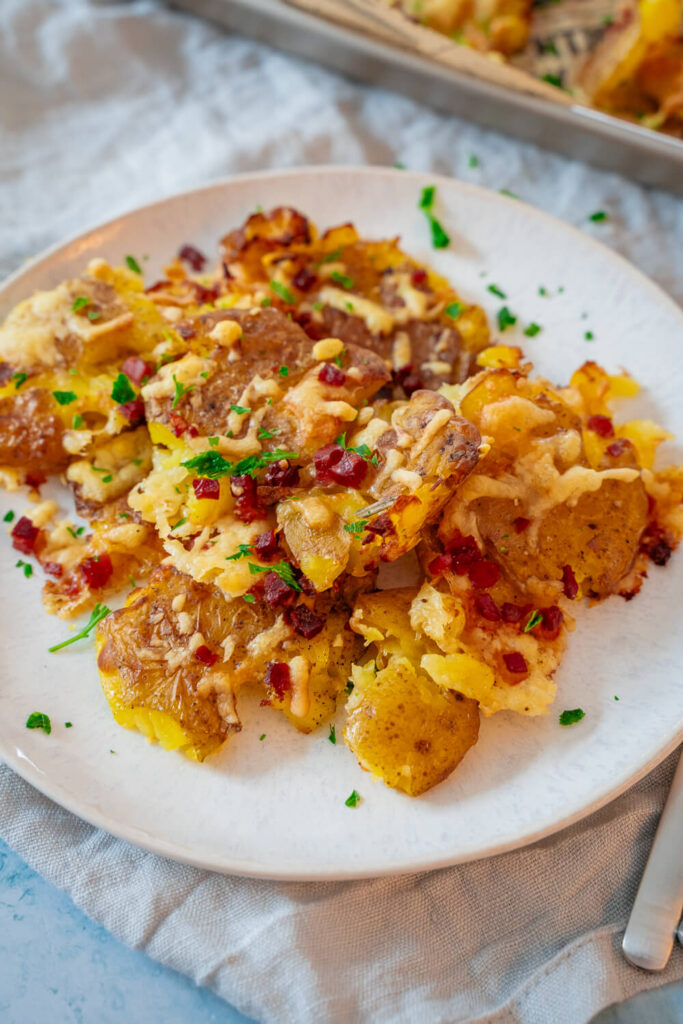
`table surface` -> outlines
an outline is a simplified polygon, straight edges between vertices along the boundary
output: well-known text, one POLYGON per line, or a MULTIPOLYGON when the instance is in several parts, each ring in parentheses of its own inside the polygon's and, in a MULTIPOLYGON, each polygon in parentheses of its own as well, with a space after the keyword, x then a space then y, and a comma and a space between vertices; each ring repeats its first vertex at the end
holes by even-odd
MULTIPOLYGON (((45 881, 0 840, 0 1021, 4 1024, 83 1024, 93 1021, 102 1024, 148 1024, 151 1020, 170 1024, 249 1024, 248 1019, 207 989, 197 987, 192 981, 127 947, 79 911, 65 894, 45 881)), ((683 981, 645 994, 602 1012, 592 1024, 642 1024, 647 1020, 661 1024, 683 1023, 683 981)))

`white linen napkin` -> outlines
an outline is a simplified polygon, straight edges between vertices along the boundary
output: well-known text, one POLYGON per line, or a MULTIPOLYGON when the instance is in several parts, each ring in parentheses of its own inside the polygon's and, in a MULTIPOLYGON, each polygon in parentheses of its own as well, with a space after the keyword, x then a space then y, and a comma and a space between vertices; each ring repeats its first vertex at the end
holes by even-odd
MULTIPOLYGON (((308 1024, 487 1021, 491 1024, 581 1024, 604 1006, 683 975, 683 950, 676 948, 666 972, 653 976, 629 967, 619 953, 619 940, 674 768, 671 758, 631 791, 585 821, 530 848, 469 865, 395 879, 350 883, 271 883, 209 874, 144 853, 77 820, 0 765, 0 834, 21 856, 121 939, 211 987, 245 1013, 265 1022, 308 1024)), ((235 171, 318 162, 405 164, 508 190, 592 231, 631 259, 683 302, 683 202, 440 115, 387 92, 355 85, 316 67, 167 10, 151 0, 92 6, 83 0, 3 0, 0 12, 0 272, 7 273, 39 249, 133 206, 235 171), (587 215, 603 208, 610 220, 588 227, 587 215)))

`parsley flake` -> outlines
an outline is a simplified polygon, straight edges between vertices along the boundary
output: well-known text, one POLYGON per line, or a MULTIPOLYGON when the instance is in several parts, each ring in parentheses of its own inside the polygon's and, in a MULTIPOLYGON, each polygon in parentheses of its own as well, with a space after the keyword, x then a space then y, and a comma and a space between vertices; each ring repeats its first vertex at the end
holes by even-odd
POLYGON ((530 632, 538 625, 542 622, 543 616, 538 609, 533 610, 529 619, 524 627, 523 632, 526 633, 530 632))
POLYGON ((90 321, 94 321, 98 319, 102 316, 101 312, 94 310, 90 310, 87 315, 90 321))
POLYGON ((510 190, 505 188, 498 189, 500 194, 512 199, 519 200, 520 196, 510 190))
POLYGON ((366 518, 352 523, 345 523, 343 529, 347 532, 353 535, 357 535, 363 532, 368 521, 366 518))
POLYGON ((265 732, 264 734, 261 734, 259 738, 259 741, 263 741, 266 737, 266 736, 265 732))
POLYGON ((71 308, 73 312, 76 312, 90 304, 90 300, 87 296, 77 296, 74 300, 71 308))
POLYGON ((461 315, 463 308, 461 303, 456 301, 448 305, 445 310, 446 315, 453 319, 457 319, 461 315))
POLYGON ((335 725, 331 724, 329 729, 329 733, 328 738, 329 742, 336 745, 336 732, 335 725))
POLYGON ((517 321, 517 317, 511 313, 508 307, 504 306, 498 311, 497 316, 498 325, 500 330, 504 331, 509 327, 514 325, 517 321))
POLYGON ((139 264, 135 258, 131 255, 125 255, 125 262, 128 268, 132 271, 142 276, 142 270, 139 264))
POLYGON ((295 305, 295 298, 291 291, 283 284, 275 280, 270 280, 270 289, 281 298, 287 305, 295 305))
POLYGON ((7 523, 11 523, 15 517, 15 513, 11 510, 10 510, 3 516, 3 521, 7 523))
POLYGON ((506 293, 498 286, 494 284, 490 284, 487 289, 489 292, 502 299, 506 299, 507 297, 506 293))
POLYGON ((264 297, 261 301, 261 305, 263 308, 267 308, 271 306, 271 301, 270 297, 264 297))
POLYGON ((85 529, 82 525, 76 529, 69 526, 67 530, 74 539, 76 539, 82 535, 85 529))
POLYGON ((354 684, 352 680, 350 679, 349 679, 344 689, 344 691, 347 695, 351 694, 354 688, 354 684))
POLYGON ((584 336, 585 340, 590 341, 594 340, 594 333, 591 331, 586 331, 584 336))
POLYGON ((319 261, 319 265, 320 264, 339 261, 342 257, 342 249, 343 248, 339 247, 322 256, 319 261))
POLYGON ((360 794, 354 789, 345 802, 345 806, 353 808, 357 806, 361 800, 360 794))
POLYGON ((564 710, 559 716, 559 723, 563 726, 568 726, 576 723, 585 717, 585 712, 580 707, 575 709, 564 710))
POLYGON ((541 286, 538 290, 538 294, 543 297, 547 297, 549 293, 545 287, 541 286))
POLYGON ((18 390, 21 386, 26 380, 28 376, 25 372, 18 372, 13 374, 11 378, 15 383, 15 390, 18 390))
POLYGON ((448 247, 450 243, 450 238, 432 212, 432 208, 435 198, 436 186, 427 186, 422 191, 418 205, 419 209, 423 210, 430 225, 433 247, 438 249, 448 247))
POLYGON ((52 394, 55 399, 60 406, 67 405, 77 400, 77 396, 74 392, 68 391, 53 391, 52 394))
POLYGON ((175 389, 175 394, 172 405, 172 409, 176 408, 181 398, 195 388, 195 385, 191 385, 187 386, 178 381, 175 374, 172 377, 175 389))
POLYGON ((22 560, 18 560, 14 566, 23 568, 23 573, 26 578, 30 578, 33 574, 33 567, 28 563, 26 563, 22 560))
POLYGON ((348 290, 352 289, 354 286, 354 280, 349 276, 334 270, 330 275, 331 280, 332 280, 339 284, 344 288, 348 290))
POLYGON ((281 377, 287 377, 289 374, 289 369, 286 365, 281 365, 279 368, 278 372, 281 377))
POLYGON ((313 310, 315 311, 319 311, 323 309, 323 305, 322 301, 317 301, 313 306, 313 310))
POLYGON ((81 639, 86 638, 92 629, 112 611, 105 605, 98 602, 93 609, 89 620, 85 627, 79 632, 68 639, 58 644, 48 648, 49 652, 55 652, 81 639))
POLYGON ((302 592, 302 589, 295 576, 293 568, 289 562, 281 561, 272 565, 263 566, 250 562, 248 563, 249 569, 252 574, 275 572, 286 585, 298 592, 302 592))
POLYGON ((249 544, 242 544, 244 543, 238 545, 237 550, 231 555, 226 557, 226 561, 234 561, 244 557, 249 557, 252 553, 252 546, 249 544))
POLYGON ((230 409, 234 412, 239 415, 244 415, 250 413, 252 409, 245 407, 239 405, 231 404, 230 409))
POLYGON ((117 405, 123 405, 130 401, 135 400, 137 396, 135 391, 132 387, 128 378, 124 373, 120 372, 113 383, 110 397, 117 405))
POLYGON ((604 210, 599 210, 589 215, 588 220, 594 223, 603 222, 609 220, 608 215, 604 210))
POLYGON ((562 81, 561 77, 555 74, 548 73, 542 76, 542 80, 552 85, 557 88, 563 88, 562 81))
POLYGON ((69 721, 68 721, 64 723, 65 728, 71 728, 73 727, 73 723, 69 721))
POLYGON ((82 429, 84 422, 82 415, 76 414, 73 419, 72 429, 77 430, 82 429))
POLYGON ((254 603, 255 601, 255 596, 251 594, 248 593, 243 595, 243 600, 248 603, 254 603))
POLYGON ((172 532, 183 525, 187 522, 187 517, 184 517, 171 526, 171 530, 172 532))
POLYGON ((26 729, 41 729, 48 735, 52 732, 51 722, 49 716, 44 713, 35 712, 30 714, 26 722, 26 729))
POLYGON ((470 154, 468 160, 468 164, 470 168, 475 168, 479 166, 479 161, 478 157, 474 154, 470 154))
POLYGON ((540 333, 543 327, 532 321, 524 330, 524 335, 529 337, 533 337, 540 333))
POLYGON ((271 439, 276 436, 280 432, 277 428, 271 431, 263 428, 259 428, 257 436, 259 440, 267 440, 271 439))

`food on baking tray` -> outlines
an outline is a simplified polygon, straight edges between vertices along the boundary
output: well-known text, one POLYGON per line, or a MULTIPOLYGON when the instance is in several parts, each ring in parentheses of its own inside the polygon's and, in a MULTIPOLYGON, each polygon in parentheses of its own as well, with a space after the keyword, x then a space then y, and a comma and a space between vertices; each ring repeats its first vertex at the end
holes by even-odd
POLYGON ((579 72, 577 84, 593 105, 610 113, 636 121, 648 127, 658 129, 683 138, 683 5, 680 0, 630 0, 621 6, 617 17, 607 30, 603 38, 579 72))
POLYGON ((477 741, 480 713, 546 714, 556 695, 554 677, 573 625, 574 602, 637 594, 650 561, 664 565, 683 532, 683 471, 653 468, 655 451, 668 434, 648 420, 614 423, 612 405, 638 391, 636 381, 586 362, 563 388, 534 376, 520 349, 491 338, 485 315, 439 276, 402 252, 396 239, 368 242, 347 224, 319 233, 300 212, 283 208, 254 215, 223 239, 218 266, 206 272, 203 254, 188 245, 146 291, 135 258, 122 270, 95 260, 80 277, 21 302, 0 330, 0 476, 8 489, 28 485, 35 500, 32 512, 6 519, 15 550, 36 558, 46 573, 44 605, 65 618, 96 607, 86 632, 97 623, 97 660, 104 693, 117 723, 201 761, 241 728, 237 704, 251 691, 305 734, 331 718, 341 698, 346 701, 345 741, 363 768, 410 795, 419 795, 448 776, 477 741), (55 520, 59 506, 38 496, 43 481, 59 474, 69 487, 84 525, 55 520), (110 613, 102 601, 131 584, 124 607, 110 613))
MULTIPOLYGON (((475 0, 474 4, 459 0, 400 0, 400 6, 410 17, 427 26, 452 37, 457 41, 482 51, 494 51, 509 55, 523 48, 527 43, 531 20, 532 0, 475 0)), ((385 0, 392 6, 395 0, 385 0)))

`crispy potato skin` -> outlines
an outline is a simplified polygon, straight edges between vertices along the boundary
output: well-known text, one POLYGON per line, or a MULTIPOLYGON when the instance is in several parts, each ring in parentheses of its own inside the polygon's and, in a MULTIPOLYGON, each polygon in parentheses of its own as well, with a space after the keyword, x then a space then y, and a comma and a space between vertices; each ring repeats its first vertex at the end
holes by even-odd
POLYGON ((0 398, 0 465, 20 469, 33 474, 51 475, 62 471, 68 463, 69 457, 62 446, 63 425, 61 419, 54 414, 55 402, 48 391, 38 388, 31 388, 13 397, 0 398))
POLYGON ((440 687, 414 668, 406 658, 392 657, 387 666, 362 685, 358 684, 347 705, 348 714, 344 732, 345 741, 363 768, 380 777, 389 786, 400 790, 411 796, 418 796, 441 782, 451 774, 478 738, 479 714, 477 703, 440 687))

